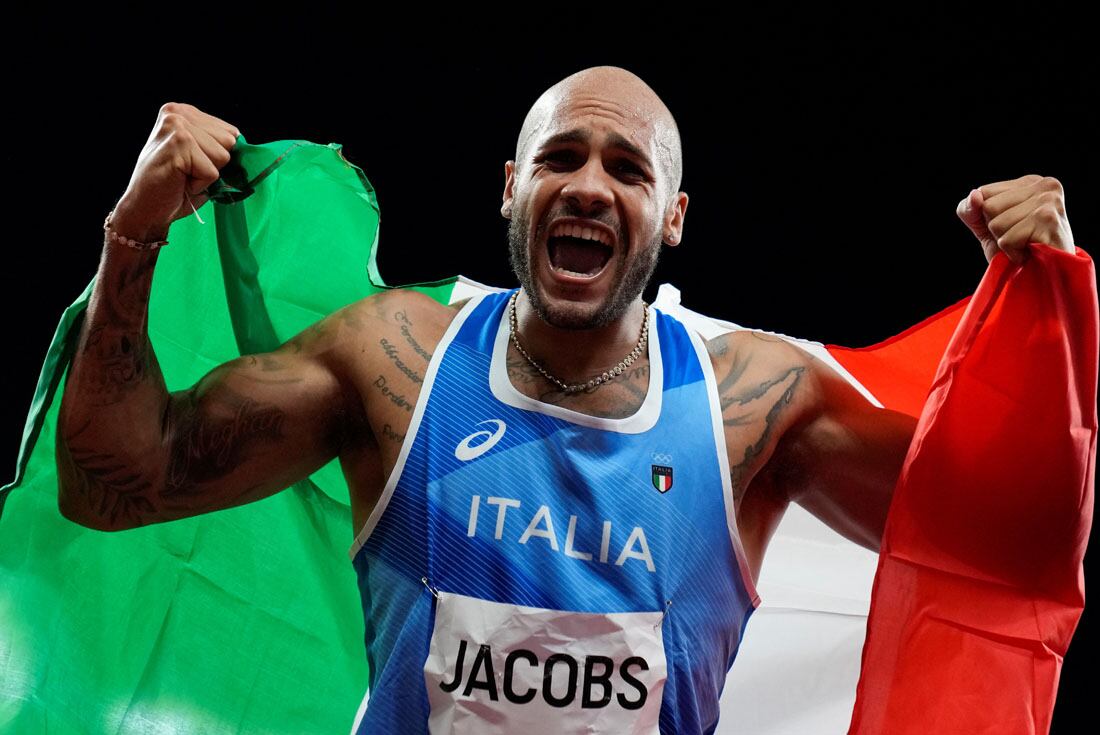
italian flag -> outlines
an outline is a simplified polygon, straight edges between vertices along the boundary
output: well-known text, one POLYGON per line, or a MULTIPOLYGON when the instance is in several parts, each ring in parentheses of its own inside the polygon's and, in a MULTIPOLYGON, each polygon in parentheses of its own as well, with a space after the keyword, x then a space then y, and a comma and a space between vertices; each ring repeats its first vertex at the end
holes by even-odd
MULTIPOLYGON (((769 550, 758 588, 764 601, 751 620, 725 687, 719 733, 1028 733, 1048 730, 1061 662, 1083 607, 1082 558, 1091 522, 1096 449, 1097 301, 1094 265, 1083 249, 1070 254, 1033 242, 1028 262, 1016 267, 999 253, 973 295, 878 345, 856 349, 782 336, 828 361, 872 402, 920 418, 899 480, 879 555, 850 543, 795 506, 788 512, 769 550)), ((0 731, 15 733, 346 733, 368 683, 363 621, 354 568, 346 561, 352 524, 347 489, 337 460, 269 499, 242 507, 120 533, 103 533, 75 525, 58 514, 53 438, 60 393, 94 280, 61 316, 28 412, 14 480, 0 489, 0 731)), ((175 222, 154 274, 149 333, 170 391, 188 388, 215 366, 243 354, 269 351, 330 312, 387 287, 376 266, 380 210, 364 171, 342 157, 340 145, 287 140, 254 146, 241 139, 201 215, 175 222)), ((742 327, 690 311, 667 283, 655 303, 707 337, 742 327)), ((411 286, 447 304, 488 288, 460 276, 411 286)))

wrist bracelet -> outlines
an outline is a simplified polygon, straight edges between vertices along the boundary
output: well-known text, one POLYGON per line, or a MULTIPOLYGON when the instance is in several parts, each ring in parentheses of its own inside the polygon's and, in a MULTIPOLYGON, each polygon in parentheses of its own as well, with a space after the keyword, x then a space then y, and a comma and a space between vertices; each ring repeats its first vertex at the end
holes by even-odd
POLYGON ((142 243, 119 234, 114 230, 110 228, 110 221, 116 211, 112 209, 105 219, 104 225, 104 229, 110 241, 117 242, 138 250, 146 250, 151 251, 168 244, 168 240, 163 240, 146 243, 142 243))

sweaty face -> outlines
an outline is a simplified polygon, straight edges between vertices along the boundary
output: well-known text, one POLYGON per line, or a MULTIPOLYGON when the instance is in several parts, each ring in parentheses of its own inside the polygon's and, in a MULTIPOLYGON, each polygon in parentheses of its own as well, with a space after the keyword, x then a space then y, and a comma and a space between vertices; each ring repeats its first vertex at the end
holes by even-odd
POLYGON ((604 326, 620 318, 640 295, 656 267, 662 240, 661 190, 652 123, 634 113, 630 106, 588 93, 566 98, 526 148, 525 160, 518 162, 509 232, 510 257, 514 271, 538 316, 558 328, 589 329, 604 326))

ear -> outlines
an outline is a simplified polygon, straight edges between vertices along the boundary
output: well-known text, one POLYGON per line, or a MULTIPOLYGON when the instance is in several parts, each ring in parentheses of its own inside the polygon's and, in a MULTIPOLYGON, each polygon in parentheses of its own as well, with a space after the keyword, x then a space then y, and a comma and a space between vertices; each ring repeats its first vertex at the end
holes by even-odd
POLYGON ((511 213, 513 198, 513 191, 515 175, 515 163, 512 159, 505 162, 505 185, 503 195, 503 201, 501 211, 502 216, 506 219, 511 219, 511 213))
POLYGON ((677 192, 673 197, 664 218, 663 243, 672 246, 678 246, 682 239, 683 224, 689 199, 688 195, 684 192, 677 192))

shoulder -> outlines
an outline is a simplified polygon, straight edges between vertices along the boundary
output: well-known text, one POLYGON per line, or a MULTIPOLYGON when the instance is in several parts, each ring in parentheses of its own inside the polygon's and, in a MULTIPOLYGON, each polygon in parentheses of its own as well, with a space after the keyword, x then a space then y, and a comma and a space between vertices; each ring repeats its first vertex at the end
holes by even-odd
POLYGON ((719 401, 726 429, 727 444, 738 457, 756 454, 762 462, 758 467, 766 475, 782 465, 792 438, 821 411, 823 403, 822 378, 828 367, 808 351, 781 337, 753 330, 737 330, 706 341, 717 384, 719 401))
POLYGON ((454 304, 444 304, 419 291, 402 288, 392 288, 372 294, 346 307, 354 314, 354 318, 362 323, 370 334, 385 333, 389 331, 402 332, 412 331, 426 338, 436 336, 435 342, 442 335, 468 299, 454 304))
POLYGON ((705 342, 719 388, 719 393, 725 408, 733 395, 754 396, 764 392, 774 395, 777 389, 782 388, 784 424, 789 426, 815 411, 821 402, 821 386, 824 364, 809 352, 786 339, 764 332, 745 329, 724 334, 705 342))
POLYGON ((786 375, 797 376, 798 386, 794 396, 800 420, 812 418, 840 404, 863 404, 867 402, 836 369, 811 351, 800 347, 796 342, 769 333, 745 329, 721 335, 705 343, 718 379, 732 371, 743 381, 747 378, 759 378, 769 375, 777 376, 786 375))
POLYGON ((402 313, 410 317, 414 316, 422 318, 449 320, 457 311, 456 305, 443 304, 422 292, 405 288, 393 288, 378 292, 360 300, 356 305, 367 317, 385 322, 394 321, 395 315, 402 313))
POLYGON ((764 332, 745 329, 726 333, 704 342, 719 381, 733 369, 740 380, 750 376, 772 373, 776 371, 791 372, 800 376, 800 381, 808 381, 811 377, 815 378, 821 363, 812 354, 787 340, 764 332))
POLYGON ((411 289, 393 288, 372 294, 349 304, 321 319, 307 331, 316 338, 324 336, 324 350, 330 353, 336 365, 346 369, 350 366, 369 362, 380 352, 387 353, 386 343, 400 340, 426 361, 459 310, 455 305, 442 304, 429 296, 411 289))

